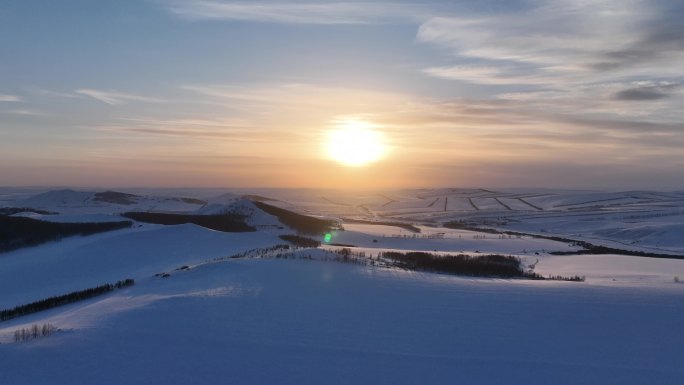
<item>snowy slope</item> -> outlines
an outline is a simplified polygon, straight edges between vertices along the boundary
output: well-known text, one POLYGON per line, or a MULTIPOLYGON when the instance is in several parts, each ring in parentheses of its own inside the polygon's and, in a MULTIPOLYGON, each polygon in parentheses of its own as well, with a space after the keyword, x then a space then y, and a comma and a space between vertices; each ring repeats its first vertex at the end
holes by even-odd
MULTIPOLYGON (((32 203, 60 213, 52 217, 64 220, 83 218, 115 218, 120 211, 168 208, 195 214, 242 212, 260 231, 248 233, 222 233, 191 225, 164 226, 147 224, 85 237, 78 237, 0 254, 0 309, 126 278, 135 278, 136 285, 95 298, 0 323, 0 384, 177 384, 200 383, 263 384, 680 384, 684 375, 684 336, 680 330, 684 312, 684 282, 684 260, 605 255, 550 255, 546 252, 573 250, 565 243, 530 237, 514 237, 437 227, 441 220, 465 219, 533 232, 572 234, 592 241, 654 243, 682 251, 679 193, 624 193, 613 196, 592 192, 500 191, 473 189, 422 189, 353 196, 325 191, 258 191, 254 193, 277 198, 279 206, 297 208, 299 212, 329 215, 348 213, 370 219, 430 222, 418 235, 390 225, 345 224, 345 231, 334 232, 332 242, 359 246, 358 251, 403 250, 514 254, 543 275, 586 275, 586 282, 478 279, 320 260, 330 246, 298 252, 299 259, 225 258, 236 254, 284 243, 277 235, 291 232, 242 197, 246 192, 202 196, 206 205, 149 194, 136 196, 131 204, 94 201, 94 193, 61 191, 33 199, 32 203), (19 328, 50 322, 61 330, 50 337, 13 344, 12 333, 19 328), (625 205, 595 207, 589 200, 618 197, 625 205), (624 195, 652 201, 635 204, 624 195), (576 206, 578 210, 552 207, 565 204, 576 206), (539 211, 524 202, 545 206, 539 211), (451 199, 460 206, 452 211, 451 199), (469 202, 484 206, 478 211, 469 202), (167 279, 156 274, 171 273, 167 279)), ((19 208, 26 197, 12 201, 19 208)))
POLYGON ((131 229, 119 230, 86 237, 73 237, 60 241, 0 254, 0 308, 5 308, 41 299, 53 295, 61 294, 127 278, 139 279, 177 268, 185 264, 194 264, 211 258, 228 256, 251 248, 260 247, 283 242, 270 233, 225 233, 211 230, 190 224, 173 226, 148 225, 131 229))
POLYGON ((314 261, 280 260, 232 260, 178 273, 167 279, 143 279, 135 286, 105 297, 12 321, 6 329, 36 322, 51 322, 66 329, 48 338, 20 344, 0 345, 0 368, 5 382, 19 385, 49 382, 56 384, 126 383, 141 384, 234 383, 325 384, 442 384, 465 383, 547 384, 608 383, 631 384, 679 384, 684 372, 682 346, 684 338, 679 331, 679 321, 684 315, 684 299, 681 289, 646 290, 565 283, 469 279, 314 261))
POLYGON ((50 191, 18 201, 15 207, 46 208, 51 208, 86 205, 93 199, 95 192, 78 191, 67 189, 63 190, 56 190, 50 191))
MULTIPOLYGON (((205 204, 204 200, 194 198, 128 194, 123 192, 105 191, 98 192, 92 191, 79 191, 68 189, 52 190, 29 197, 8 202, 7 206, 41 209, 59 213, 64 217, 89 215, 116 214, 128 211, 150 211, 185 212, 197 210, 205 204)), ((54 216, 46 215, 41 218, 47 220, 53 220, 54 216)))
POLYGON ((245 219, 248 224, 257 228, 270 228, 277 227, 282 225, 277 218, 258 209, 251 200, 236 196, 230 195, 225 195, 215 198, 209 199, 206 205, 195 212, 195 214, 202 215, 214 215, 230 213, 235 213, 245 215, 245 219))
POLYGON ((684 221, 684 194, 680 192, 636 191, 614 192, 538 189, 432 189, 385 191, 374 195, 354 192, 339 192, 327 201, 319 198, 320 192, 304 190, 289 191, 275 190, 268 191, 271 197, 280 199, 303 212, 347 212, 349 217, 357 219, 412 222, 437 225, 456 220, 500 229, 568 237, 580 240, 587 239, 595 243, 615 247, 648 252, 664 252, 684 254, 684 238, 680 229, 684 221))
POLYGON ((400 228, 390 226, 359 224, 344 224, 345 231, 336 231, 332 233, 332 243, 336 243, 361 247, 372 247, 386 249, 438 251, 456 253, 472 253, 476 252, 510 254, 525 254, 544 253, 554 251, 571 251, 579 249, 566 243, 558 242, 545 239, 526 237, 512 237, 471 231, 440 228, 421 227, 421 233, 416 234, 400 228))

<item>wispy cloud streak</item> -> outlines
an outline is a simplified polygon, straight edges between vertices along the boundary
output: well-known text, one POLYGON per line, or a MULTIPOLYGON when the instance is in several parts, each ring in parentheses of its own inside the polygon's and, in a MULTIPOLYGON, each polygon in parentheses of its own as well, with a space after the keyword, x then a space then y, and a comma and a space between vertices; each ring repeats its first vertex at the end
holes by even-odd
POLYGON ((236 2, 232 1, 200 0, 166 1, 168 11, 179 16, 192 19, 252 21, 294 24, 367 24, 416 19, 422 12, 418 6, 398 3, 380 2, 302 2, 290 3, 267 1, 236 2))
POLYGON ((637 0, 572 1, 568 0, 555 0, 547 2, 533 2, 533 7, 501 14, 480 16, 474 15, 435 17, 422 24, 417 32, 417 40, 444 48, 455 61, 468 62, 475 67, 487 68, 487 72, 468 70, 458 65, 427 68, 424 72, 432 76, 481 84, 518 84, 562 86, 593 82, 611 77, 615 79, 658 76, 663 77, 684 77, 684 29, 667 14, 668 3, 637 0))
POLYGON ((142 102, 159 103, 164 100, 155 98, 116 91, 108 90, 84 89, 78 89, 74 91, 77 94, 84 95, 110 105, 121 105, 130 102, 142 102))
POLYGON ((40 111, 25 109, 14 109, 12 110, 6 111, 5 113, 16 115, 29 116, 48 116, 49 114, 40 111))
POLYGON ((635 87, 624 89, 614 94, 614 99, 628 101, 644 101, 665 99, 673 96, 681 86, 680 84, 672 83, 650 84, 641 84, 635 87))
POLYGON ((18 96, 5 94, 0 94, 0 102, 19 102, 23 99, 18 96))

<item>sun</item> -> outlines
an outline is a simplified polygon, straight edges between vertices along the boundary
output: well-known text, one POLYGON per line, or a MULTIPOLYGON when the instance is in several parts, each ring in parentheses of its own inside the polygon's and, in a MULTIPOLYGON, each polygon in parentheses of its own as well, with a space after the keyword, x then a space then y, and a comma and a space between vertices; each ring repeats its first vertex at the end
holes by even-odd
POLYGON ((352 167, 360 167, 365 166, 380 159, 386 151, 383 135, 376 130, 376 126, 368 122, 354 119, 335 120, 333 128, 328 132, 326 145, 327 155, 332 159, 344 165, 352 167))

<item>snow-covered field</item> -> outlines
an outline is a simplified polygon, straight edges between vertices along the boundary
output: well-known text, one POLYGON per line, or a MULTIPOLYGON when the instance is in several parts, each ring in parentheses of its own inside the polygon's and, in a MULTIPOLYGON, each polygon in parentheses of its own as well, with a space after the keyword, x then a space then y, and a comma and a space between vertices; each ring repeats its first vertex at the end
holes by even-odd
POLYGON ((211 214, 237 208, 246 213, 258 232, 221 233, 191 224, 168 226, 146 224, 85 237, 75 237, 0 254, 0 309, 131 277, 136 285, 84 301, 0 322, 0 384, 177 384, 200 383, 260 384, 681 384, 684 379, 684 336, 680 330, 684 312, 684 260, 615 255, 550 255, 550 251, 571 251, 578 248, 562 242, 525 236, 511 236, 443 228, 439 223, 462 218, 485 225, 499 220, 503 228, 558 234, 577 234, 613 244, 625 244, 618 229, 641 228, 640 248, 657 238, 658 248, 672 252, 684 250, 684 235, 678 238, 680 193, 568 193, 540 191, 492 192, 488 190, 442 190, 359 195, 346 201, 344 193, 267 190, 253 193, 276 199, 279 206, 327 216, 417 223, 421 233, 387 225, 345 224, 345 230, 333 233, 332 243, 357 246, 353 249, 371 254, 384 250, 419 250, 455 253, 499 253, 518 256, 542 275, 586 275, 586 282, 539 281, 461 277, 323 260, 326 253, 344 246, 327 246, 295 252, 295 258, 225 258, 236 254, 285 242, 277 237, 294 231, 278 228, 276 220, 238 197, 246 192, 232 191, 234 195, 197 195, 202 201, 138 191, 132 204, 93 201, 93 193, 63 191, 35 198, 21 191, 0 191, 0 206, 29 207, 26 202, 41 202, 42 209, 60 214, 40 216, 44 219, 108 218, 133 209, 211 214), (12 337, 16 329, 49 323, 60 329, 51 336, 15 344, 12 337), (441 212, 433 210, 439 203, 449 211, 451 197, 462 202, 470 197, 477 208, 441 212), (572 210, 562 205, 587 206, 587 200, 603 200, 605 206, 572 210), (588 222, 576 217, 576 213, 587 214, 588 222), (524 209, 525 201, 540 208, 524 209), (614 197, 621 206, 608 206, 614 197))
POLYGON ((571 251, 579 249, 567 244, 545 239, 526 237, 509 236, 471 231, 420 226, 421 233, 413 233, 401 228, 391 226, 360 224, 344 224, 345 231, 332 232, 332 242, 336 243, 365 248, 447 252, 472 254, 480 252, 484 253, 526 255, 534 255, 548 251, 571 251))
MULTIPOLYGON (((353 192, 337 193, 334 206, 320 197, 326 192, 311 190, 297 190, 297 207, 303 210, 312 209, 338 217, 377 220, 389 220, 438 225, 451 221, 462 220, 477 226, 548 235, 555 235, 586 240, 614 247, 649 252, 684 254, 684 191, 660 192, 641 191, 611 192, 535 189, 526 190, 516 189, 491 190, 479 189, 422 189, 371 194, 353 192), (359 200, 358 196, 363 196, 366 200, 359 200)), ((272 190, 261 192, 288 202, 288 198, 296 194, 287 190, 272 190)))

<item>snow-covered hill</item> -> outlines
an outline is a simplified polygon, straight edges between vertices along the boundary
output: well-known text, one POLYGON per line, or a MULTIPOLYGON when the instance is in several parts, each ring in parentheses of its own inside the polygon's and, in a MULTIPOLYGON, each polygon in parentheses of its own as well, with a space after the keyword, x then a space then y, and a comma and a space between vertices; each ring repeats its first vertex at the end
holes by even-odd
POLYGON ((670 249, 684 248, 684 241, 671 230, 681 228, 674 194, 648 194, 671 202, 640 203, 637 212, 615 207, 582 211, 563 209, 551 212, 550 205, 578 203, 596 195, 531 199, 533 192, 511 191, 505 196, 489 190, 442 189, 401 192, 372 198, 368 194, 345 201, 345 194, 254 192, 279 199, 278 207, 298 207, 300 212, 342 217, 353 211, 366 220, 401 220, 419 225, 420 234, 394 225, 346 224, 344 230, 330 232, 330 242, 313 249, 257 251, 285 243, 278 235, 296 233, 256 207, 243 193, 181 200, 150 194, 108 195, 62 190, 27 198, 8 199, 14 207, 33 207, 60 213, 41 216, 65 219, 116 217, 123 211, 165 209, 199 215, 242 213, 258 231, 226 234, 190 224, 168 226, 137 223, 134 227, 83 237, 74 237, 0 254, 0 310, 126 278, 135 279, 135 285, 90 299, 0 322, 0 384, 208 383, 255 384, 495 384, 575 384, 580 383, 679 384, 684 376, 684 335, 680 332, 684 309, 684 260, 617 255, 550 255, 550 251, 572 251, 579 248, 556 240, 439 227, 439 221, 465 218, 483 226, 499 226, 535 232, 578 234, 605 242, 653 237, 670 240, 670 249), (542 275, 586 276, 586 282, 541 281, 475 278, 401 270, 365 259, 344 264, 333 254, 344 247, 370 257, 386 250, 421 250, 442 253, 497 253, 516 256, 542 275), (48 323, 59 329, 53 335, 15 344, 12 337, 15 330, 48 323), (501 216, 478 213, 499 200, 514 211, 512 199, 523 205, 527 199, 544 210, 526 209, 514 215, 501 216), (466 216, 453 210, 435 218, 434 206, 455 207, 450 201, 455 197, 480 207, 466 216), (651 216, 656 212, 670 212, 669 216, 651 216))
POLYGON ((343 218, 383 221, 415 222, 432 225, 439 225, 452 221, 465 221, 477 226, 539 234, 562 236, 614 247, 647 252, 664 252, 684 254, 684 244, 681 226, 684 222, 684 192, 635 191, 615 192, 537 189, 470 189, 448 188, 373 192, 301 190, 266 191, 270 196, 289 202, 304 212, 312 212, 343 218))
MULTIPOLYGON (((196 210, 207 204, 202 199, 183 197, 172 197, 148 195, 138 195, 113 191, 103 191, 99 192, 87 191, 79 191, 68 189, 62 190, 53 190, 23 199, 10 202, 9 206, 27 208, 40 209, 61 214, 63 218, 103 214, 117 214, 128 211, 152 211, 175 212, 187 212, 196 210)), ((56 218, 49 216, 45 216, 45 220, 53 220, 56 218)))
POLYGON ((237 213, 245 216, 248 224, 257 228, 270 228, 282 226, 277 218, 257 208, 251 200, 238 196, 234 196, 230 195, 223 195, 216 198, 207 199, 207 204, 203 207, 194 212, 195 214, 204 215, 213 215, 231 213, 237 213))
POLYGON ((142 277, 135 286, 100 298, 3 323, 1 333, 34 323, 49 322, 63 329, 54 335, 29 342, 0 345, 0 368, 8 384, 36 384, 48 380, 54 384, 131 383, 185 384, 189 383, 370 384, 386 383, 401 384, 505 383, 510 384, 644 383, 679 384, 682 377, 682 336, 678 322, 684 315, 684 298, 681 287, 653 290, 631 287, 604 287, 584 284, 472 279, 306 260, 236 259, 177 272, 168 278, 142 277))

